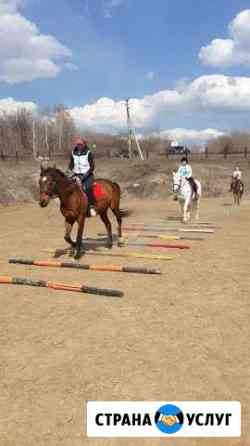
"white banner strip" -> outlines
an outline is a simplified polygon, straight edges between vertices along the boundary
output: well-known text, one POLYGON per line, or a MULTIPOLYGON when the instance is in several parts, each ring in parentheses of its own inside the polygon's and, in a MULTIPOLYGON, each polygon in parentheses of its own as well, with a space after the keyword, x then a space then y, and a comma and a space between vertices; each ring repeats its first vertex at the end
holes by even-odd
POLYGON ((186 402, 175 402, 109 401, 89 401, 87 404, 87 433, 88 437, 184 437, 240 437, 241 433, 241 406, 240 402, 219 401, 209 402, 202 401, 186 402))

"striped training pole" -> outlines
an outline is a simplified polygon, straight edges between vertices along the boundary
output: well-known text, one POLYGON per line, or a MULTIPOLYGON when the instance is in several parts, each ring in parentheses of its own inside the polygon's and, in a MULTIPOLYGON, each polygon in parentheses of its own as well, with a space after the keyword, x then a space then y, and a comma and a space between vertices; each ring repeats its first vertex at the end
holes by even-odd
POLYGON ((8 259, 10 264, 17 264, 30 265, 42 267, 56 267, 76 269, 97 271, 106 272, 121 272, 128 273, 151 274, 161 274, 160 270, 155 268, 151 268, 132 266, 107 265, 83 264, 76 262, 68 262, 50 261, 52 260, 44 261, 27 259, 17 258, 8 259))
POLYGON ((25 286, 40 287, 49 288, 55 290, 60 290, 67 291, 84 293, 91 294, 106 296, 115 297, 121 297, 124 295, 121 291, 110 289, 101 289, 78 284, 70 284, 53 282, 41 280, 34 280, 23 278, 14 277, 6 276, 0 276, 0 284, 24 285, 25 286))

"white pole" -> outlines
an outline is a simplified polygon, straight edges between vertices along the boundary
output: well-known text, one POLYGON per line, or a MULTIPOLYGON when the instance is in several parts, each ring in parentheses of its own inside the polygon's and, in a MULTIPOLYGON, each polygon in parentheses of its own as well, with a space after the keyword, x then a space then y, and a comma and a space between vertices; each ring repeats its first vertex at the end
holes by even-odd
POLYGON ((139 156, 142 159, 140 160, 144 160, 145 159, 138 140, 134 129, 132 126, 130 111, 129 103, 129 99, 127 99, 126 102, 127 113, 128 131, 128 138, 129 154, 129 158, 132 158, 132 138, 134 139, 139 156))
POLYGON ((128 135, 128 149, 129 157, 131 160, 132 156, 132 134, 131 123, 130 114, 129 101, 127 98, 126 103, 127 117, 128 135))
POLYGON ((35 160, 37 159, 37 155, 36 140, 36 134, 35 119, 33 118, 32 128, 32 132, 33 146, 33 156, 35 160))

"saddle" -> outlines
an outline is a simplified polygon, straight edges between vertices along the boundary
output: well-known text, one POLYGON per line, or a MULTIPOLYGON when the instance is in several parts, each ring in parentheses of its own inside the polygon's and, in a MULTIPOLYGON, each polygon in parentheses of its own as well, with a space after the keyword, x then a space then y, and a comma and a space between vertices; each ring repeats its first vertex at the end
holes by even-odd
POLYGON ((74 179, 74 180, 80 188, 82 191, 88 195, 90 192, 95 200, 96 201, 103 199, 105 199, 107 196, 106 192, 103 187, 98 181, 94 181, 92 186, 90 188, 86 188, 84 184, 79 176, 75 176, 74 179))

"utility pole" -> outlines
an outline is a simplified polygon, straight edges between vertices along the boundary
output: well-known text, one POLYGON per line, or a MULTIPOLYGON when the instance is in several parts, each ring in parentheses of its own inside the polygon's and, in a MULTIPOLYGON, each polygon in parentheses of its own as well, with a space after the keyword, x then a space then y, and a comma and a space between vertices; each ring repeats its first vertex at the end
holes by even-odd
POLYGON ((45 138, 45 143, 47 154, 50 158, 50 151, 48 141, 48 121, 46 116, 44 119, 45 138))
POLYGON ((127 118, 128 136, 128 151, 129 157, 131 160, 132 156, 132 136, 131 119, 130 114, 129 99, 127 99, 126 102, 127 118))
POLYGON ((132 143, 133 139, 134 139, 139 156, 142 159, 140 160, 144 160, 144 156, 141 149, 139 142, 136 135, 135 131, 132 126, 130 111, 129 99, 127 99, 126 102, 127 117, 128 137, 128 150, 130 160, 132 157, 132 143))
POLYGON ((32 128, 32 132, 33 148, 33 156, 36 161, 37 158, 37 154, 38 156, 37 152, 36 139, 36 125, 34 117, 33 119, 32 128))

